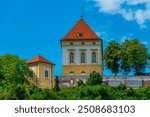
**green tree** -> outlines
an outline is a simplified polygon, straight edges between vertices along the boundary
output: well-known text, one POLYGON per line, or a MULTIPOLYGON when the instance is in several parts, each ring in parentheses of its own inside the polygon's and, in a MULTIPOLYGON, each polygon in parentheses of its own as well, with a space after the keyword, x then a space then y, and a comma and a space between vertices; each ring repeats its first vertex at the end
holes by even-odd
POLYGON ((106 67, 110 70, 113 71, 111 72, 115 74, 115 77, 119 71, 120 65, 120 61, 121 55, 120 46, 117 42, 113 41, 111 41, 106 49, 104 53, 104 58, 106 67))
POLYGON ((84 86, 85 85, 83 81, 83 80, 80 79, 77 83, 77 86, 84 86))
POLYGON ((58 76, 56 76, 55 81, 54 90, 56 91, 60 91, 59 82, 58 76))
POLYGON ((103 79, 101 75, 99 74, 101 73, 94 72, 90 74, 90 78, 87 80, 87 84, 90 85, 100 85, 102 83, 102 79, 103 79))
POLYGON ((131 41, 127 39, 125 41, 121 46, 121 71, 122 71, 124 75, 128 75, 129 72, 131 72, 131 65, 129 64, 129 60, 127 52, 128 47, 131 46, 131 41))
POLYGON ((145 69, 147 64, 148 50, 145 46, 145 45, 141 43, 136 39, 135 39, 131 41, 131 45, 128 47, 126 52, 128 59, 128 63, 131 67, 135 74, 136 75, 140 75, 145 69))
POLYGON ((148 54, 147 61, 149 69, 150 67, 150 54, 148 54))
POLYGON ((3 76, 3 79, 12 84, 13 83, 23 84, 26 80, 26 78, 29 74, 29 70, 30 71, 27 64, 26 65, 26 61, 24 60, 19 59, 19 57, 17 56, 12 55, 8 54, 7 54, 3 56, 0 56, 0 73, 2 78, 3 76))

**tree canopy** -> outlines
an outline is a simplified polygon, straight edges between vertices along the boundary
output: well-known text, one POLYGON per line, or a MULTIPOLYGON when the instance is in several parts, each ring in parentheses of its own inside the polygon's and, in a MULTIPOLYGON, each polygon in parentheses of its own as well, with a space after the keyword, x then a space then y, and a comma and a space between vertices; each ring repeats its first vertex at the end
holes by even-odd
POLYGON ((123 74, 126 75, 132 71, 133 71, 135 75, 139 75, 144 72, 144 71, 146 67, 149 56, 148 58, 148 50, 145 46, 145 45, 139 42, 138 39, 130 40, 126 39, 122 44, 120 44, 114 41, 110 42, 108 46, 105 51, 104 56, 105 64, 108 69, 112 71, 115 75, 120 71, 122 71, 123 74))
POLYGON ((119 71, 120 63, 120 56, 121 58, 120 53, 120 47, 119 43, 115 42, 116 41, 111 41, 105 51, 104 56, 105 64, 108 69, 112 71, 112 74, 113 72, 116 76, 119 71))
POLYGON ((141 43, 136 39, 135 39, 131 41, 131 45, 129 46, 128 47, 126 51, 127 53, 128 61, 127 61, 133 71, 134 71, 135 75, 140 75, 145 69, 147 64, 148 50, 145 46, 145 45, 141 43))
POLYGON ((99 74, 101 73, 94 72, 92 73, 91 73, 87 81, 87 84, 90 85, 100 85, 102 83, 102 79, 103 79, 101 75, 99 74))
POLYGON ((29 76, 30 71, 28 65, 27 65, 25 60, 22 60, 18 58, 20 57, 13 55, 7 54, 3 56, 0 56, 0 74, 1 74, 0 76, 8 82, 12 84, 13 83, 20 83, 20 84, 24 83, 27 76, 29 76))

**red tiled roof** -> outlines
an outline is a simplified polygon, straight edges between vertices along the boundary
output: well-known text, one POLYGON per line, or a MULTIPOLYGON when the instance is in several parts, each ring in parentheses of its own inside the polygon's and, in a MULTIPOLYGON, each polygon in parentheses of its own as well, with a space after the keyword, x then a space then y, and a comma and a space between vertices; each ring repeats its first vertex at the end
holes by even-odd
POLYGON ((56 64, 54 64, 43 57, 39 55, 33 58, 27 62, 28 64, 41 62, 44 63, 55 65, 56 64))
POLYGON ((89 26, 83 19, 82 17, 70 31, 62 40, 62 41, 66 41, 69 40, 67 41, 72 40, 99 40, 100 39, 96 34, 89 26))

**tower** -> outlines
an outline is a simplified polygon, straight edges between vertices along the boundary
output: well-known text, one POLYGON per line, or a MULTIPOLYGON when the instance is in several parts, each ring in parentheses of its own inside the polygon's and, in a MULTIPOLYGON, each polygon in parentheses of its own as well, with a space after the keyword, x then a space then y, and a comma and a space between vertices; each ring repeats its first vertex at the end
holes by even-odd
POLYGON ((100 72, 98 73, 103 74, 103 67, 102 69, 103 64, 102 59, 102 48, 103 44, 102 43, 102 39, 97 36, 96 34, 89 26, 84 20, 82 17, 76 24, 69 32, 61 41, 62 51, 62 62, 63 76, 89 76, 90 73, 95 71, 96 72, 100 72))
POLYGON ((37 86, 41 88, 51 88, 49 89, 53 88, 53 84, 54 70, 54 66, 56 65, 46 59, 39 55, 38 55, 27 62, 29 67, 32 72, 30 75, 30 82, 31 82, 37 86))

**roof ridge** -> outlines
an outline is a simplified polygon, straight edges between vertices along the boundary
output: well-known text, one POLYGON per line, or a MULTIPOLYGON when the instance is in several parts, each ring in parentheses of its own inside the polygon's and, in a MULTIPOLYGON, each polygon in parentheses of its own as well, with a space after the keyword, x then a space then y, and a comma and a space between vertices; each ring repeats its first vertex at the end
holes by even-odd
POLYGON ((71 39, 76 40, 74 39, 79 40, 92 40, 90 39, 94 40, 92 39, 96 40, 100 39, 97 34, 93 31, 91 27, 85 22, 83 18, 80 18, 80 19, 73 27, 64 37, 62 40, 62 41, 67 40, 73 40, 71 39))
POLYGON ((40 55, 38 55, 36 56, 35 57, 28 61, 27 62, 28 64, 40 62, 51 64, 56 65, 54 64, 45 58, 40 55))

